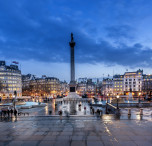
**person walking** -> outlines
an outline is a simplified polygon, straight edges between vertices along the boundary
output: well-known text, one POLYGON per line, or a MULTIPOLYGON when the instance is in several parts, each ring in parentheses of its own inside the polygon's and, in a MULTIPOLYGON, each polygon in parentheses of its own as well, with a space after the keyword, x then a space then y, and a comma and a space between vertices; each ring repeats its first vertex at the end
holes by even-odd
POLYGON ((92 108, 94 107, 90 106, 90 112, 92 112, 92 108))
POLYGON ((10 110, 11 118, 13 114, 13 109, 10 110))
POLYGON ((17 110, 15 108, 14 113, 14 115, 17 119, 17 110))
POLYGON ((2 110, 0 110, 0 115, 2 119, 2 110))
POLYGON ((8 118, 10 117, 10 110, 9 109, 7 110, 8 118))
POLYGON ((59 111, 60 120, 62 120, 62 110, 59 111))
POLYGON ((92 108, 92 112, 94 116, 94 108, 92 108))

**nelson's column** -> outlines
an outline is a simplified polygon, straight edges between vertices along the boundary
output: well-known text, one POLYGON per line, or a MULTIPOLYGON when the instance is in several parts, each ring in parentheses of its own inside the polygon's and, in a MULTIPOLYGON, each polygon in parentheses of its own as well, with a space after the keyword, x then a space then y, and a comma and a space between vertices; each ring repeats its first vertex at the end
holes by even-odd
POLYGON ((71 33, 71 42, 69 42, 69 43, 71 50, 71 80, 69 85, 70 89, 70 92, 75 92, 76 91, 76 87, 75 74, 75 62, 74 49, 75 44, 73 36, 73 33, 71 33))

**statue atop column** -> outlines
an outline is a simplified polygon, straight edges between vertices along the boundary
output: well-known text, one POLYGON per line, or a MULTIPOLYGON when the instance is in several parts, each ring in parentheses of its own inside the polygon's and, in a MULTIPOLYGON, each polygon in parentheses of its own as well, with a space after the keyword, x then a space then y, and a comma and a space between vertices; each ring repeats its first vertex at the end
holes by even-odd
POLYGON ((71 33, 71 42, 69 42, 70 47, 73 47, 73 50, 75 45, 73 34, 74 33, 71 33))
POLYGON ((75 82, 75 57, 74 48, 75 44, 73 36, 73 33, 71 33, 71 42, 69 42, 69 44, 71 48, 71 75, 70 88, 70 92, 75 92, 76 83, 75 82))

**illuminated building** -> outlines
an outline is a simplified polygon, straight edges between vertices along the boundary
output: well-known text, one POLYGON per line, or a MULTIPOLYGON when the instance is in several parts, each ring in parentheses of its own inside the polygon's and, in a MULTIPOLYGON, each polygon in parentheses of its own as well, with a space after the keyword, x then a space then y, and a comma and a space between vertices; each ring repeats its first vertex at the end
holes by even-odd
POLYGON ((112 96, 113 92, 113 79, 108 78, 104 78, 102 82, 102 94, 105 96, 109 95, 107 96, 112 96))
POLYGON ((46 77, 44 74, 41 78, 37 78, 34 76, 28 81, 28 75, 24 75, 23 80, 24 81, 22 81, 24 85, 23 84, 24 89, 23 87, 24 93, 22 93, 26 96, 35 96, 48 97, 52 96, 50 97, 56 97, 61 94, 60 90, 61 88, 59 79, 58 79, 54 77, 46 77), (27 76, 27 78, 25 77, 26 76, 27 76))
POLYGON ((119 94, 120 95, 124 95, 124 75, 114 75, 113 78, 113 95, 115 95, 119 94))
POLYGON ((15 90, 17 93, 17 97, 21 97, 22 95, 22 85, 21 76, 21 72, 18 67, 17 65, 13 65, 7 66, 5 62, 6 61, 0 61, 0 96, 3 98, 9 98, 11 99, 13 97, 14 93, 15 90))
POLYGON ((67 82, 66 81, 62 82, 61 80, 60 84, 61 90, 60 88, 61 94, 61 95, 66 96, 68 95, 69 90, 69 86, 67 82))
POLYGON ((142 88, 143 94, 147 95, 145 94, 152 96, 152 75, 148 74, 150 75, 143 75, 142 86, 142 88))
POLYGON ((94 97, 95 97, 96 93, 98 95, 99 94, 101 90, 99 89, 101 89, 99 85, 98 86, 99 81, 98 80, 95 82, 93 82, 93 79, 88 78, 90 79, 84 78, 80 78, 78 79, 77 88, 77 93, 81 96, 87 94, 87 96, 91 98, 94 97))
POLYGON ((32 87, 30 83, 31 83, 31 80, 35 80, 36 78, 36 76, 31 74, 26 74, 28 75, 22 75, 22 95, 25 96, 30 96, 32 91, 32 87))
POLYGON ((124 77, 124 94, 128 95, 128 94, 131 88, 133 95, 138 95, 138 93, 142 91, 142 84, 143 74, 143 70, 139 70, 141 69, 137 70, 136 72, 125 72, 124 77))

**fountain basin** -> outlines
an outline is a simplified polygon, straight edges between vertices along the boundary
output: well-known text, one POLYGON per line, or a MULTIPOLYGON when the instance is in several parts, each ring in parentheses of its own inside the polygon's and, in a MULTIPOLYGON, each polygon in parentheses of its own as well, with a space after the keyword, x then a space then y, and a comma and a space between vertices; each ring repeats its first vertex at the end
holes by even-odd
POLYGON ((19 108, 23 109, 27 109, 39 107, 45 107, 47 105, 44 103, 39 104, 38 102, 25 102, 25 104, 23 105, 16 105, 17 108, 19 109, 19 108))

